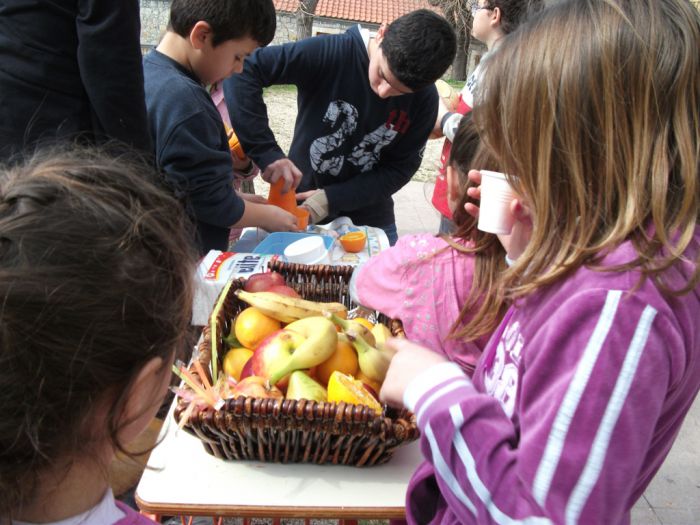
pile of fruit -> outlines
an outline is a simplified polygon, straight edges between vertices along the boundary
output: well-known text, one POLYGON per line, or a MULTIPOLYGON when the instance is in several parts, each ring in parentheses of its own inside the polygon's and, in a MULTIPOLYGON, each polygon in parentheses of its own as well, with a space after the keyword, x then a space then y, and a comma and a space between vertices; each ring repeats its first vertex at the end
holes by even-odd
MULTIPOLYGON (((303 300, 292 288, 285 286, 283 276, 274 272, 254 275, 247 281, 243 289, 235 292, 238 299, 248 304, 233 320, 230 333, 226 339, 227 349, 222 361, 223 371, 213 385, 199 383, 198 388, 210 395, 208 403, 215 406, 224 400, 241 396, 251 397, 339 402, 368 406, 380 415, 383 408, 376 398, 394 352, 384 345, 390 334, 389 328, 380 323, 375 324, 364 318, 347 319, 347 309, 341 303, 328 303, 303 300)), ((189 397, 195 390, 186 371, 182 368, 179 374, 190 386, 189 397)))

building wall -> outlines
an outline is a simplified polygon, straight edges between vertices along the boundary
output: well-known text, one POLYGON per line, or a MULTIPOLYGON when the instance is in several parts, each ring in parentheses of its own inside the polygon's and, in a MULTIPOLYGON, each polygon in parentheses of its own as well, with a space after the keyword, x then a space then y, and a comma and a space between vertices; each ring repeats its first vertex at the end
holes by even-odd
MULTIPOLYGON (((140 0, 141 18, 141 48, 144 53, 155 47, 164 33, 167 26, 169 15, 169 0, 140 0)), ((296 16, 292 13, 277 12, 277 29, 272 44, 280 44, 296 40, 296 16)), ((342 33, 357 23, 346 21, 319 17, 314 19, 313 30, 313 35, 322 34, 333 34, 342 33)), ((485 51, 485 47, 478 42, 472 41, 468 66, 468 72, 472 71, 485 51)), ((374 34, 378 28, 379 24, 361 24, 374 34)), ((449 77, 449 72, 445 75, 449 77)))

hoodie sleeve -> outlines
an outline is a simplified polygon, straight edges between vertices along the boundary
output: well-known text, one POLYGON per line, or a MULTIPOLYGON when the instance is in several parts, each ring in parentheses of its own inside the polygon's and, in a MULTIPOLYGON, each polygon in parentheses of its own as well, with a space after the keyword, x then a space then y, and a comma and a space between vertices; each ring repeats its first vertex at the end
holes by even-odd
POLYGON ((460 523, 606 524, 623 522, 632 503, 643 488, 635 485, 641 471, 648 467, 645 463, 665 399, 674 382, 671 348, 684 348, 678 327, 650 306, 632 297, 622 298, 622 292, 605 290, 584 293, 562 300, 546 322, 525 336, 514 327, 518 317, 513 315, 497 340, 492 341, 483 360, 494 359, 491 369, 500 368, 502 374, 483 380, 495 397, 508 381, 517 383, 513 414, 496 398, 481 392, 453 364, 435 365, 413 381, 405 392, 404 403, 416 413, 421 433, 421 450, 433 469, 441 500, 434 508, 447 507, 460 523), (512 348, 522 357, 516 371, 500 357, 505 348, 512 348))

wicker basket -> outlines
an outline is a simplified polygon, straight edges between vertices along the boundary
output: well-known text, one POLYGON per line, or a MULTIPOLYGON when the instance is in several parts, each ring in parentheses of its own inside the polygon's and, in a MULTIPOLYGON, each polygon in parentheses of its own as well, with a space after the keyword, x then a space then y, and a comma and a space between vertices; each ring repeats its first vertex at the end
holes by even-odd
MULTIPOLYGON (((360 466, 370 466, 384 463, 389 460, 398 446, 418 438, 414 415, 408 411, 386 408, 381 416, 367 406, 298 400, 283 400, 240 397, 228 400, 219 411, 210 407, 194 410, 184 428, 200 439, 208 453, 223 459, 244 459, 288 463, 308 462, 360 466)), ((277 262, 270 263, 270 268, 284 275, 288 285, 294 288, 306 299, 322 301, 336 301, 351 306, 348 291, 348 284, 353 268, 322 265, 310 266, 277 262)), ((212 323, 203 329, 203 336, 199 346, 199 359, 206 371, 212 356, 212 344, 217 345, 219 359, 226 351, 223 335, 229 333, 233 318, 247 306, 232 293, 243 286, 244 280, 234 281, 225 289, 212 314, 212 323)), ((401 323, 379 317, 386 322, 394 335, 402 335, 401 323)), ((186 406, 180 402, 175 411, 175 417, 178 421, 186 406)))

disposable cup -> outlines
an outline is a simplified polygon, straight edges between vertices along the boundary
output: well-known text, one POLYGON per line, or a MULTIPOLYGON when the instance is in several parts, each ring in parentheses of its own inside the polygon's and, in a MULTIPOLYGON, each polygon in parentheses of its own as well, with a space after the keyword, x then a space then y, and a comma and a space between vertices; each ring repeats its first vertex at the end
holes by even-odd
POLYGON ((482 231, 497 234, 510 234, 515 220, 510 210, 510 205, 515 196, 511 187, 503 173, 485 170, 480 170, 482 177, 480 189, 481 189, 481 197, 479 207, 478 229, 482 231))

